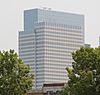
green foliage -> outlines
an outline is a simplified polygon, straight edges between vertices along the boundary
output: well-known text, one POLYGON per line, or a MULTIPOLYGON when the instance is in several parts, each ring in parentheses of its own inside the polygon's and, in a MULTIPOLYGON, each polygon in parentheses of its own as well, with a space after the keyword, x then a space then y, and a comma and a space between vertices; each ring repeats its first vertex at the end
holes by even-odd
POLYGON ((81 47, 80 50, 78 50, 73 53, 72 54, 73 59, 74 61, 72 63, 72 67, 74 68, 68 68, 66 69, 68 73, 69 80, 67 84, 60 92, 61 95, 100 95, 100 47, 93 49, 95 48, 87 47, 81 47))
POLYGON ((31 89, 32 85, 33 75, 30 75, 29 72, 30 69, 29 66, 25 65, 23 62, 14 51, 15 50, 12 50, 8 51, 0 52, 0 95, 26 95, 24 94, 28 91, 27 90, 31 89))

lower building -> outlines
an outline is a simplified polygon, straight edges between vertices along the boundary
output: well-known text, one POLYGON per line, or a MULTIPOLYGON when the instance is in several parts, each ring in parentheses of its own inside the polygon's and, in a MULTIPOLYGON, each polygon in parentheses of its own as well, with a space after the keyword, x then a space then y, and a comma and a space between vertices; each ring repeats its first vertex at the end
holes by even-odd
POLYGON ((91 44, 84 44, 84 46, 89 47, 91 47, 91 44))
POLYGON ((59 95, 59 91, 64 87, 64 83, 54 83, 52 84, 44 84, 43 87, 43 91, 44 95, 59 95))
POLYGON ((28 92, 28 95, 59 95, 59 91, 63 88, 65 83, 55 83, 51 84, 44 84, 42 90, 33 90, 28 92))
POLYGON ((99 37, 99 47, 100 45, 100 35, 99 37))
POLYGON ((32 90, 28 92, 27 95, 44 95, 43 90, 32 90))

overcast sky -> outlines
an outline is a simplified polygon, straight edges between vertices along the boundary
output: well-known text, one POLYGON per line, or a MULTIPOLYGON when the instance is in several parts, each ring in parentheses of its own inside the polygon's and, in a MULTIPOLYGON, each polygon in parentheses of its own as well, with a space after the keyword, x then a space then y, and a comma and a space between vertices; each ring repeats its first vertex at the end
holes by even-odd
POLYGON ((0 50, 4 50, 15 49, 17 52, 18 50, 18 32, 19 30, 23 30, 23 11, 27 9, 38 8, 47 7, 52 9, 52 10, 68 12, 82 14, 85 16, 85 42, 91 44, 93 46, 98 46, 98 41, 100 33, 100 0, 0 0, 0 50))

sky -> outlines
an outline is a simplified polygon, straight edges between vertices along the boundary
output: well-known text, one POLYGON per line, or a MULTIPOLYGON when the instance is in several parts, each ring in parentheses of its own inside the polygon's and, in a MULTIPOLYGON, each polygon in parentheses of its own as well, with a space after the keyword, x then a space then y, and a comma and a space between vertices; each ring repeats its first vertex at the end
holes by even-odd
POLYGON ((24 10, 26 10, 36 8, 41 8, 45 7, 50 8, 53 10, 67 12, 73 13, 82 14, 85 16, 85 43, 92 44, 90 45, 94 47, 98 46, 99 41, 100 29, 100 0, 0 0, 0 50, 5 50, 14 49, 17 53, 18 51, 18 31, 23 31, 23 14, 24 10))

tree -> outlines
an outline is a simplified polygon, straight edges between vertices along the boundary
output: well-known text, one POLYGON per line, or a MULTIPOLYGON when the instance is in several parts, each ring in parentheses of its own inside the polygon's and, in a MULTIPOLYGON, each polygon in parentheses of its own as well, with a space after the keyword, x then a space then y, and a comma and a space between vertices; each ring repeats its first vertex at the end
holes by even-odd
POLYGON ((14 50, 9 50, 11 51, 7 51, 1 52, 0 50, 0 95, 25 95, 27 91, 31 89, 32 85, 33 75, 32 76, 29 72, 30 69, 29 66, 25 65, 22 60, 18 57, 17 53, 14 52, 14 50))
POLYGON ((89 47, 81 47, 80 50, 78 50, 73 53, 72 54, 73 61, 72 64, 72 68, 66 68, 66 69, 68 73, 69 80, 65 87, 60 91, 60 94, 63 95, 100 95, 100 47, 94 48, 96 49, 89 47))

